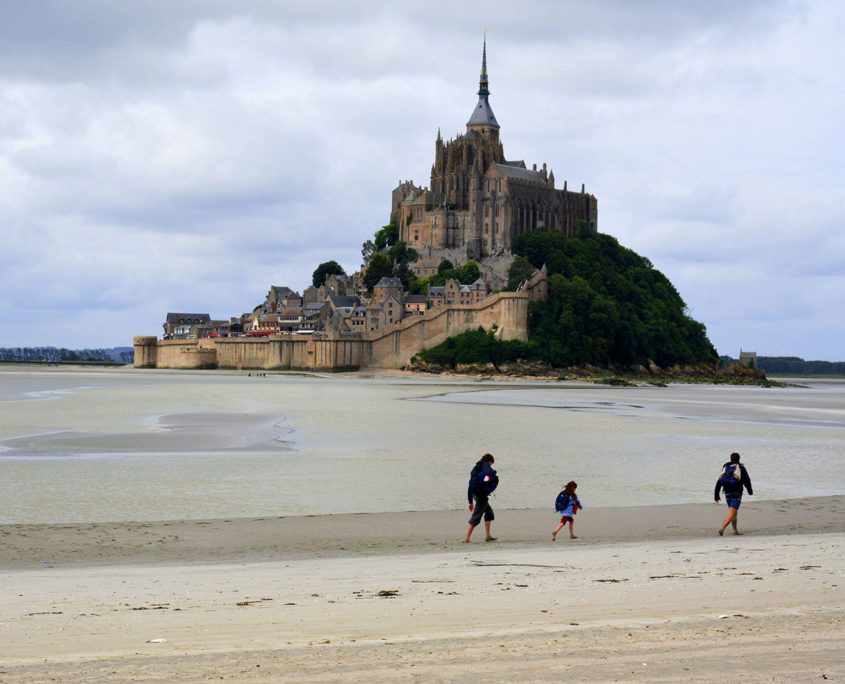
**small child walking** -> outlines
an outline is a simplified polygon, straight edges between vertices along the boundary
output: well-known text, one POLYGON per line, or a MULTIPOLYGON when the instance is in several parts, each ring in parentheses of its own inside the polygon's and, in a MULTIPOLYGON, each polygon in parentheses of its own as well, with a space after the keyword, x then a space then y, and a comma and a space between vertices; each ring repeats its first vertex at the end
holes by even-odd
POLYGON ((577 488, 577 483, 573 481, 569 481, 565 486, 558 496, 555 503, 555 509, 561 516, 560 522, 552 534, 552 540, 555 541, 557 534, 564 526, 568 521, 570 536, 571 539, 577 539, 573 532, 573 518, 579 509, 584 509, 575 492, 577 488))

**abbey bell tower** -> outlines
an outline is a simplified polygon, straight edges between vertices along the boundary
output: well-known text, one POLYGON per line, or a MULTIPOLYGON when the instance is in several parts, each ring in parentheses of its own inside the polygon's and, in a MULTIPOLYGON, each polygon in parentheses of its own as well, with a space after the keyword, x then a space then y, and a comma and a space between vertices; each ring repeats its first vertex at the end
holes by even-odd
POLYGON ((478 102, 467 124, 467 132, 474 131, 487 141, 497 143, 499 138, 499 126, 488 100, 490 94, 486 60, 486 28, 485 33, 478 96, 478 102))

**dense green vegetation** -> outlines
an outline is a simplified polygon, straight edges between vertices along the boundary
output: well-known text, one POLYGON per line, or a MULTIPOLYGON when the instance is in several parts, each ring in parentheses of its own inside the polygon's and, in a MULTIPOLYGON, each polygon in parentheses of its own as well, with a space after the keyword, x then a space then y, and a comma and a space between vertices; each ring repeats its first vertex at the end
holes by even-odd
POLYGON ((484 364, 492 362, 496 365, 510 361, 526 358, 526 353, 530 345, 517 341, 502 341, 495 339, 493 331, 487 332, 480 328, 447 339, 441 344, 429 350, 422 351, 418 356, 427 363, 454 367, 459 364, 484 364))
POLYGON ((556 366, 591 364, 643 364, 651 360, 661 367, 702 362, 716 362, 718 357, 706 334, 704 325, 687 316, 685 303, 669 280, 645 258, 622 246, 612 236, 596 233, 570 239, 557 231, 537 231, 520 236, 515 242, 514 251, 538 268, 545 264, 548 270, 549 298, 533 307, 529 319, 530 338, 543 346, 545 360, 556 366))
POLYGON ((366 272, 363 279, 364 283, 368 290, 372 290, 376 283, 383 277, 391 277, 394 275, 395 267, 392 261, 388 255, 379 252, 372 255, 369 261, 366 272))
MULTIPOLYGON (((540 230, 522 235, 516 240, 513 250, 518 256, 510 270, 509 287, 514 290, 530 271, 526 263, 533 268, 547 267, 549 296, 546 301, 532 305, 529 312, 529 342, 524 344, 491 340, 482 345, 488 356, 476 356, 474 363, 513 358, 543 361, 557 367, 592 365, 600 366, 645 364, 652 361, 661 367, 719 361, 716 352, 706 335, 705 326, 688 316, 685 303, 667 278, 645 258, 622 246, 611 236, 582 230, 579 237, 569 238, 558 231, 540 230)), ((472 332, 465 337, 420 354, 424 361, 454 364, 469 356, 464 346, 480 343, 472 332)))
POLYGON ((363 281, 369 291, 383 277, 398 277, 410 294, 426 294, 430 285, 441 286, 450 278, 465 284, 475 282, 480 276, 480 269, 475 261, 469 261, 457 269, 449 260, 445 259, 439 264, 438 273, 427 278, 418 278, 411 272, 409 264, 418 260, 418 252, 399 239, 398 228, 393 224, 388 224, 375 232, 374 239, 365 241, 362 246, 362 255, 366 269, 363 281))
POLYGON ((371 290, 382 277, 398 277, 406 289, 414 277, 409 268, 409 263, 416 261, 418 257, 416 250, 407 246, 405 242, 399 240, 398 228, 393 224, 388 224, 375 232, 373 240, 368 240, 363 243, 361 253, 366 270, 363 280, 368 290, 371 290))
POLYGON ((326 277, 329 275, 346 275, 345 271, 339 263, 333 260, 321 263, 312 274, 312 283, 314 287, 319 287, 325 284, 326 277))
POLYGON ((438 266, 438 273, 426 278, 417 278, 412 275, 409 281, 408 290, 410 294, 424 294, 428 292, 429 286, 443 286, 447 280, 456 280, 463 284, 471 284, 480 278, 480 269, 475 261, 469 260, 459 268, 455 268, 451 261, 443 259, 438 266))

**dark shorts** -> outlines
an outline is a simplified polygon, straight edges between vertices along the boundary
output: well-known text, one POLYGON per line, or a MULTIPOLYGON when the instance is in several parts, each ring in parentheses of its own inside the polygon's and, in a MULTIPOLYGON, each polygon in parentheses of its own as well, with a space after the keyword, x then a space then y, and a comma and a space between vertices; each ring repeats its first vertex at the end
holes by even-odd
POLYGON ((476 526, 481 522, 482 516, 485 521, 493 521, 495 518, 493 510, 489 503, 487 495, 476 495, 474 507, 469 521, 469 525, 476 526))
POLYGON ((571 516, 565 515, 561 517, 561 523, 572 522, 573 522, 573 518, 571 516))
POLYGON ((742 497, 742 493, 738 494, 726 494, 725 497, 726 502, 729 508, 739 509, 741 503, 742 497))

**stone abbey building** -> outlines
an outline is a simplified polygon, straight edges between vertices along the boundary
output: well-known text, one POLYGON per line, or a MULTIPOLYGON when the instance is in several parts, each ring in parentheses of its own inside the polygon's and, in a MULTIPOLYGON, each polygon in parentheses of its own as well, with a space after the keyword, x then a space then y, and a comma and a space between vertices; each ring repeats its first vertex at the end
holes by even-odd
POLYGON ((523 161, 507 161, 499 137, 500 128, 488 101, 489 95, 485 38, 477 103, 467 124, 465 134, 445 143, 438 132, 429 188, 420 187, 409 181, 400 182, 392 194, 391 221, 398 226, 401 240, 424 254, 438 250, 465 249, 467 256, 474 259, 509 253, 514 239, 522 233, 541 227, 561 230, 572 236, 577 220, 587 221, 594 232, 597 228, 597 199, 582 188, 580 192, 554 188, 554 174, 546 171, 546 164, 528 169, 523 161))

